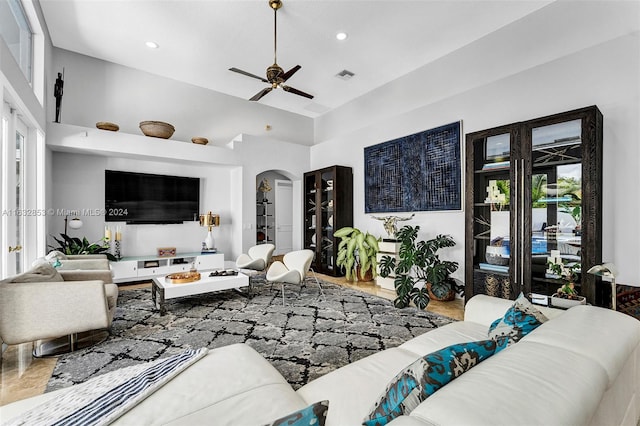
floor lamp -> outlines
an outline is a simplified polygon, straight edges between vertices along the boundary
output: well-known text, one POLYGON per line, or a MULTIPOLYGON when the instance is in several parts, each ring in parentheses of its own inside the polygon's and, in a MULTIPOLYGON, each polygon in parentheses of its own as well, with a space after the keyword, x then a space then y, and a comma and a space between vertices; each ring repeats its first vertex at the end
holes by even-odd
POLYGON ((600 265, 596 265, 590 268, 587 273, 598 276, 602 277, 603 281, 611 281, 611 296, 612 308, 615 312, 616 308, 617 297, 615 276, 617 273, 617 269, 613 263, 605 263, 600 265))

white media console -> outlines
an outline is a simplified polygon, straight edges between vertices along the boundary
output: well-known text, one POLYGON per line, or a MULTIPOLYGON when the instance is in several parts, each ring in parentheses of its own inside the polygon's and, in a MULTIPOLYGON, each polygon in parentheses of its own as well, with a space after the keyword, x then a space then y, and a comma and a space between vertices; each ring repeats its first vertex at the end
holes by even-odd
POLYGON ((210 254, 197 253, 179 253, 175 256, 169 257, 148 256, 134 257, 124 257, 118 261, 114 261, 110 262, 114 283, 118 283, 151 279, 158 276, 167 275, 173 273, 189 271, 194 264, 197 270, 207 270, 222 269, 225 267, 224 260, 224 255, 220 253, 210 254))

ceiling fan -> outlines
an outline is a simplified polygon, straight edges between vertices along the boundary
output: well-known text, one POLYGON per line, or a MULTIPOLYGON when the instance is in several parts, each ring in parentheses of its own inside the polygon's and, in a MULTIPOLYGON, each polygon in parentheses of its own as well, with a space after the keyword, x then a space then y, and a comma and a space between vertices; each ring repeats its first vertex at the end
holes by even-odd
POLYGON ((286 72, 277 64, 277 10, 282 7, 282 0, 268 0, 270 6, 274 11, 274 61, 273 65, 269 66, 266 71, 266 79, 251 73, 239 69, 234 67, 228 70, 235 72, 260 80, 271 85, 260 91, 249 100, 253 101, 257 101, 274 89, 281 88, 285 91, 311 99, 314 96, 284 84, 287 80, 301 68, 300 64, 295 66, 286 72))

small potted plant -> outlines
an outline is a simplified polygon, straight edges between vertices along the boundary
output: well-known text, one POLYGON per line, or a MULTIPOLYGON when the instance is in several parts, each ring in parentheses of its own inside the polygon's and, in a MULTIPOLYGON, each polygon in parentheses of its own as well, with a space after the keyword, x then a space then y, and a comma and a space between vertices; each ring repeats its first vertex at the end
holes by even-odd
POLYGON ((551 298, 551 305, 555 307, 566 308, 581 304, 586 304, 586 297, 580 296, 575 288, 575 282, 578 280, 581 269, 581 263, 573 263, 569 264, 561 263, 547 262, 548 270, 554 275, 559 277, 562 281, 562 286, 558 288, 551 298))
POLYGON ((394 284, 397 296, 393 304, 400 309, 406 307, 412 302, 420 309, 425 309, 431 299, 442 300, 450 300, 455 297, 455 283, 449 275, 458 269, 458 263, 440 259, 438 252, 441 248, 452 247, 457 243, 448 235, 438 235, 434 238, 426 241, 417 241, 419 226, 405 226, 398 231, 397 238, 401 245, 399 252, 399 260, 388 256, 383 256, 380 265, 380 275, 384 277, 395 275, 394 284))
POLYGON ((338 248, 336 265, 344 269, 346 279, 352 281, 371 281, 375 278, 377 271, 377 261, 376 256, 379 250, 378 245, 378 238, 368 233, 364 233, 359 229, 351 227, 342 227, 334 233, 335 237, 341 238, 338 248))

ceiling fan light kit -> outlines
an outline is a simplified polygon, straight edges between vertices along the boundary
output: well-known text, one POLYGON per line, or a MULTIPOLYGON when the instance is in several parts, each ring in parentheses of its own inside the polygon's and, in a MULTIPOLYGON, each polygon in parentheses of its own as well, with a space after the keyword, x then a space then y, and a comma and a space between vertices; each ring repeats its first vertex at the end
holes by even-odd
POLYGON ((273 90, 281 87, 284 91, 308 98, 312 100, 314 96, 284 84, 287 80, 301 68, 300 64, 295 66, 286 72, 277 64, 277 10, 282 7, 282 0, 268 0, 269 5, 274 11, 274 63, 266 69, 266 79, 251 73, 233 67, 228 70, 253 78, 260 80, 265 83, 271 84, 249 99, 252 101, 257 101, 273 90))

